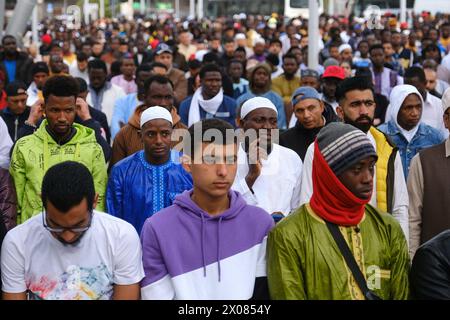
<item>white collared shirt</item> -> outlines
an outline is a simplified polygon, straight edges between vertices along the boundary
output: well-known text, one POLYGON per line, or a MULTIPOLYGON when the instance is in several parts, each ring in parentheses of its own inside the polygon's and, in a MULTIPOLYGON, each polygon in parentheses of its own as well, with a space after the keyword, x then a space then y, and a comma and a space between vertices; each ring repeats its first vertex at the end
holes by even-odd
POLYGON ((438 98, 427 92, 426 100, 424 102, 424 106, 423 108, 421 122, 426 124, 438 130, 439 130, 445 139, 449 136, 449 131, 445 127, 443 119, 443 111, 441 99, 438 98))
POLYGON ((262 168, 260 176, 258 177, 252 187, 253 193, 248 186, 245 179, 249 170, 249 166, 247 160, 247 155, 242 146, 239 147, 238 156, 238 169, 232 189, 241 193, 248 204, 257 206, 267 211, 268 213, 281 212, 286 216, 293 210, 299 207, 301 181, 302 161, 298 155, 293 151, 277 144, 273 144, 273 148, 267 159, 262 161, 262 168))

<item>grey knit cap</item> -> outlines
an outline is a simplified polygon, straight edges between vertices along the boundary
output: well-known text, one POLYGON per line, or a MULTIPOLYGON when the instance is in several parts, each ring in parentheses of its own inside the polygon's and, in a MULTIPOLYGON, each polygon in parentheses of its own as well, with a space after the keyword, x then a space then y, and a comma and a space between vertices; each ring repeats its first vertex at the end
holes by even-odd
POLYGON ((346 170, 361 160, 371 156, 378 158, 375 150, 371 142, 368 138, 365 133, 351 125, 337 122, 333 122, 321 129, 317 137, 318 146, 324 158, 330 167, 337 176, 341 174, 346 170))

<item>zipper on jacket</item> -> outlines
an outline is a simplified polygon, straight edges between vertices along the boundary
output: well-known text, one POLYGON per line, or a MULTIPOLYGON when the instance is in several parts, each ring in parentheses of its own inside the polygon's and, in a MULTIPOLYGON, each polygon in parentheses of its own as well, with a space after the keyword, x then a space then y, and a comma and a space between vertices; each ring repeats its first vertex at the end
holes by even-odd
POLYGON ((14 138, 14 142, 17 141, 17 135, 18 131, 17 133, 18 128, 19 120, 17 116, 14 123, 15 123, 15 131, 14 138))

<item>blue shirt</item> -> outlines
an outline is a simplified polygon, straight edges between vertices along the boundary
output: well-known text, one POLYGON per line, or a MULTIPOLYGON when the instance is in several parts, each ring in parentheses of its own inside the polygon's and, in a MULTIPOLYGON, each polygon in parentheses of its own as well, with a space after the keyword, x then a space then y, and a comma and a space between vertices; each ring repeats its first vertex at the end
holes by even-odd
POLYGON ((112 118, 111 123, 111 136, 113 140, 115 136, 121 129, 120 122, 127 124, 129 119, 133 114, 135 110, 139 103, 136 92, 131 94, 127 95, 116 100, 115 104, 112 118))
POLYGON ((444 140, 440 132, 432 127, 422 123, 419 124, 419 129, 409 143, 405 137, 404 137, 394 121, 390 121, 377 127, 381 131, 387 134, 396 145, 399 150, 402 162, 405 179, 407 178, 411 161, 414 156, 421 150, 443 142, 444 140))
POLYGON ((162 165, 152 165, 146 161, 144 151, 139 151, 114 165, 108 183, 106 197, 106 204, 109 214, 120 218, 128 222, 134 226, 139 234, 146 219, 162 209, 171 205, 176 195, 192 188, 193 184, 191 175, 183 169, 181 165, 176 159, 179 155, 177 151, 171 151, 171 159, 166 163, 162 165))
POLYGON ((6 60, 5 58, 4 62, 6 69, 9 83, 15 81, 16 69, 16 60, 6 60))

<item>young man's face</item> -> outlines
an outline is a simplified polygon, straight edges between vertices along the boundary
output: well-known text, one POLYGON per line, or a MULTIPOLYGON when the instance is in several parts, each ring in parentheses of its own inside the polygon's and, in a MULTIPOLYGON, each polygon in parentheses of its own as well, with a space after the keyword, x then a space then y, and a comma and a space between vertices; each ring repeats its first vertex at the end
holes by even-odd
POLYGON ((339 61, 340 57, 340 56, 339 52, 338 47, 333 47, 335 46, 329 48, 329 50, 330 57, 331 57, 339 61))
POLYGON ((167 66, 166 67, 170 69, 172 65, 173 59, 172 53, 164 52, 160 54, 155 56, 155 61, 158 62, 162 63, 167 66))
POLYGON ((425 74, 427 83, 426 85, 426 89, 430 91, 434 90, 436 88, 437 82, 437 74, 434 70, 427 68, 428 69, 424 69, 425 74))
POLYGON ((301 78, 301 86, 307 86, 315 88, 317 90, 319 90, 320 86, 320 82, 319 81, 316 77, 309 76, 305 76, 301 78))
POLYGON ((147 107, 159 106, 163 107, 170 111, 174 104, 174 94, 172 86, 169 83, 163 84, 153 81, 150 86, 145 95, 145 103, 147 107))
POLYGON ((33 76, 33 80, 35 83, 38 89, 41 90, 43 89, 44 85, 47 80, 49 75, 47 73, 43 72, 38 72, 33 76))
POLYGON ((367 55, 369 50, 369 46, 367 42, 363 42, 359 44, 358 48, 362 56, 366 56, 367 55))
POLYGON ((202 143, 201 146, 196 146, 195 152, 201 152, 201 155, 195 154, 193 159, 191 159, 190 163, 183 163, 183 167, 192 174, 194 188, 213 199, 221 198, 227 195, 234 181, 237 169, 237 144, 231 142, 226 145, 210 143, 202 143))
POLYGON ((56 55, 52 55, 50 59, 50 68, 53 73, 60 73, 62 72, 64 68, 64 64, 62 56, 56 55))
POLYGON ((370 52, 371 60, 374 66, 379 68, 383 66, 384 66, 385 58, 384 50, 380 48, 378 49, 374 49, 370 52))
POLYGON ((105 71, 102 69, 91 69, 89 72, 89 77, 91 86, 95 89, 101 89, 105 84, 107 75, 105 71))
POLYGON ((341 61, 352 61, 352 50, 350 49, 346 49, 342 51, 340 55, 341 57, 341 61))
POLYGON ((317 128, 323 126, 322 114, 324 110, 324 106, 321 102, 316 99, 306 99, 297 103, 294 107, 294 112, 295 116, 299 122, 304 128, 309 129, 317 128))
POLYGON ((156 119, 146 122, 141 130, 141 136, 146 156, 149 161, 155 164, 159 164, 167 162, 170 157, 171 136, 172 132, 172 125, 169 121, 162 119, 156 119))
POLYGON ((271 44, 268 51, 273 54, 274 54, 278 55, 281 51, 282 48, 281 47, 280 43, 276 42, 275 42, 271 44))
POLYGON ((285 74, 289 76, 294 76, 298 69, 298 65, 296 59, 292 58, 285 58, 283 62, 283 69, 285 74))
POLYGON ((3 43, 2 44, 4 48, 5 53, 8 54, 14 54, 17 50, 17 46, 15 38, 11 37, 7 37, 6 39, 3 39, 3 43))
POLYGON ((230 77, 234 80, 238 80, 242 77, 243 71, 243 67, 241 63, 233 62, 232 64, 231 62, 229 69, 229 73, 230 77))
POLYGON ((371 126, 373 122, 375 111, 376 105, 374 99, 373 94, 371 90, 367 89, 368 90, 353 90, 349 91, 345 94, 345 98, 341 100, 339 105, 336 110, 341 119, 343 119, 345 123, 350 124, 367 133, 371 126))
MULTIPOLYGON (((67 212, 62 212, 55 207, 50 201, 47 200, 44 220, 47 227, 54 229, 62 229, 62 232, 53 232, 49 230, 54 237, 65 245, 69 245, 73 246, 76 245, 87 230, 91 223, 92 213, 89 211, 86 198, 85 198, 78 204, 73 207, 67 212), (86 228, 86 231, 82 231, 80 232, 75 229, 86 228)), ((97 199, 96 195, 93 207, 95 208, 97 199)))
POLYGON ((261 88, 266 86, 270 78, 269 79, 269 75, 264 68, 260 68, 256 70, 254 74, 253 79, 255 87, 261 88))
POLYGON ((422 103, 419 97, 415 94, 409 94, 405 99, 398 113, 397 118, 398 123, 403 129, 408 130, 412 129, 418 125, 421 118, 422 112, 422 103))
POLYGON ((48 121, 48 125, 52 132, 59 136, 63 137, 70 132, 72 126, 75 119, 76 113, 76 96, 62 97, 50 95, 45 103, 45 111, 46 117, 48 121))
POLYGON ((26 102, 28 97, 26 93, 25 92, 16 96, 11 96, 7 98, 8 107, 11 112, 16 115, 21 115, 25 110, 27 106, 26 107, 26 102))
POLYGON ((450 133, 450 108, 447 108, 447 109, 444 113, 443 119, 444 117, 444 122, 445 126, 449 131, 450 133))
POLYGON ((221 72, 213 71, 208 71, 210 72, 206 72, 203 79, 201 79, 202 87, 202 93, 205 98, 208 97, 212 97, 216 96, 219 92, 222 86, 222 77, 220 73, 221 72))
POLYGON ((87 69, 88 65, 88 61, 86 60, 82 61, 78 61, 77 59, 77 63, 78 69, 82 72, 83 72, 87 69))
MULTIPOLYGON (((278 126, 277 119, 277 113, 273 109, 267 108, 259 108, 249 113, 244 119, 239 119, 238 122, 239 127, 243 129, 247 133, 252 132, 249 130, 254 130, 257 136, 250 134, 249 137, 251 138, 253 137, 259 139, 259 144, 263 149, 267 148, 266 152, 270 153, 272 144, 272 130, 277 130, 278 126)), ((250 143, 254 141, 248 141, 250 143)))
POLYGON ((392 47, 392 44, 390 43, 385 43, 383 44, 384 52, 386 57, 391 57, 395 53, 392 47))
POLYGON ((351 192, 357 197, 361 199, 370 199, 372 194, 373 188, 373 179, 375 167, 376 159, 373 157, 369 157, 359 161, 348 169, 338 176, 338 178, 343 185, 351 192))
POLYGON ((231 57, 232 57, 234 52, 236 48, 236 46, 234 42, 228 42, 224 44, 224 50, 227 55, 231 57))
POLYGON ((129 77, 133 77, 136 67, 133 59, 124 59, 122 62, 121 68, 121 72, 122 72, 124 76, 129 77))
POLYGON ((257 55, 262 55, 264 53, 265 45, 262 43, 256 43, 254 46, 254 53, 257 55))
POLYGON ((337 86, 342 80, 337 78, 332 77, 322 78, 322 90, 324 95, 327 99, 334 100, 337 86))

